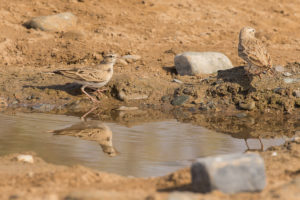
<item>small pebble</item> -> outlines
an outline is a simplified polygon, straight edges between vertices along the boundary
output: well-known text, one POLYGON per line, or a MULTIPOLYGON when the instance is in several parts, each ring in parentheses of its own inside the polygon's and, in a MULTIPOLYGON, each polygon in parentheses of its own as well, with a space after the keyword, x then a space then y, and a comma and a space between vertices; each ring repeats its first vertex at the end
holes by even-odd
POLYGON ((284 67, 279 65, 280 66, 276 66, 274 67, 277 72, 284 72, 285 70, 285 68, 284 67))
POLYGON ((189 96, 178 96, 174 98, 171 103, 172 105, 176 106, 184 104, 187 100, 188 102, 189 96))
POLYGON ((247 117, 247 114, 245 113, 239 113, 235 115, 237 118, 242 118, 247 117))
POLYGON ((32 106, 32 109, 37 111, 44 112, 48 112, 54 109, 55 107, 55 105, 49 104, 39 104, 32 106))
POLYGON ((18 155, 17 157, 17 161, 20 161, 30 163, 34 163, 34 159, 33 159, 32 155, 25 155, 21 154, 23 155, 18 155))
POLYGON ((141 59, 141 56, 139 55, 125 55, 121 57, 123 58, 121 59, 123 59, 129 63, 135 62, 141 59))
POLYGON ((245 110, 249 110, 249 111, 254 109, 255 107, 255 102, 253 101, 249 101, 251 102, 243 103, 245 102, 240 102, 239 105, 240 108, 245 110))
POLYGON ((177 79, 173 79, 172 82, 176 82, 177 83, 182 84, 183 82, 177 79))
POLYGON ((300 78, 287 78, 283 79, 286 84, 288 84, 300 82, 300 78))
POLYGON ((272 156, 277 156, 278 155, 277 152, 272 152, 272 156))
POLYGON ((195 200, 199 199, 197 195, 197 194, 189 192, 172 192, 169 196, 167 200, 195 200))
POLYGON ((138 110, 138 107, 132 107, 121 106, 115 110, 123 111, 127 111, 138 110))
POLYGON ((288 72, 284 72, 283 75, 287 77, 291 76, 292 74, 288 72))

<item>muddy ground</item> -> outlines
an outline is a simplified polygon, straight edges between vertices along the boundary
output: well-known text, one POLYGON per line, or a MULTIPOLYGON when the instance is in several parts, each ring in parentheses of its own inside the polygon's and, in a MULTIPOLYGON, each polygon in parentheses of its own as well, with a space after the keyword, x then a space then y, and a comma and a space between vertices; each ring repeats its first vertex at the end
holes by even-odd
MULTIPOLYGON (((154 0, 145 1, 135 0, 114 1, 104 0, 73 0, 61 1, 38 0, 40 1, 18 0, 8 1, 0 0, 0 110, 7 113, 21 112, 45 112, 81 116, 92 108, 97 107, 89 116, 104 121, 115 121, 122 124, 130 125, 144 122, 175 118, 180 121, 199 125, 222 132, 230 134, 234 137, 245 138, 293 136, 300 128, 300 99, 296 94, 300 87, 300 71, 299 2, 295 0, 281 2, 252 0, 248 1, 230 0, 226 1, 166 0, 162 1, 154 0), (80 92, 80 85, 73 84, 72 80, 50 73, 58 69, 66 69, 98 64, 102 58, 102 53, 114 52, 120 55, 140 55, 141 59, 124 63, 119 62, 115 65, 113 78, 106 87, 104 94, 97 97, 101 100, 98 106, 94 105, 80 92), (285 72, 276 71, 272 74, 263 74, 262 78, 256 77, 247 77, 243 67, 245 63, 237 56, 238 32, 244 26, 251 26, 257 29, 257 35, 266 45, 273 60, 274 66, 284 66, 285 72), (210 75, 194 76, 180 76, 176 74, 173 60, 175 55, 187 51, 215 51, 222 52, 230 58, 235 68, 210 75), (33 17, 60 13, 71 12, 79 18, 76 26, 66 31, 48 32, 26 28, 24 24, 33 17), (118 111, 119 106, 138 107, 135 111, 118 111)), ((8 166, 23 169, 25 174, 19 175, 8 174, 4 176, 1 190, 10 189, 4 196, 8 196, 13 193, 13 188, 17 185, 26 197, 36 194, 49 193, 49 188, 56 188, 59 196, 74 183, 64 182, 65 176, 73 177, 82 173, 90 174, 91 180, 87 178, 86 183, 79 178, 74 184, 83 190, 88 188, 95 191, 99 189, 102 195, 114 194, 127 198, 151 195, 160 199, 167 193, 156 193, 167 186, 158 186, 157 181, 161 181, 162 185, 172 182, 168 187, 182 187, 178 182, 188 184, 189 176, 186 171, 175 173, 175 179, 165 177, 148 180, 140 179, 130 179, 113 175, 104 175, 97 178, 96 172, 80 167, 73 169, 65 175, 66 167, 56 167, 41 161, 37 164, 38 180, 25 179, 26 165, 20 166, 4 159, 8 166), (105 178, 125 181, 134 192, 127 192, 115 183, 105 178), (104 180, 103 184, 92 186, 95 182, 104 180), (22 179, 25 184, 10 181, 22 179), (145 184, 145 190, 141 188, 140 183, 145 184), (60 174, 56 176, 53 170, 60 174), (28 188, 37 187, 37 190, 28 188)), ((268 173, 277 175, 267 180, 271 183, 265 191, 259 194, 243 194, 243 198, 253 199, 258 197, 271 198, 284 195, 271 192, 278 186, 286 184, 299 174, 299 161, 286 167, 285 162, 295 162, 300 145, 293 144, 296 149, 294 154, 285 147, 281 147, 284 157, 270 157, 270 152, 262 153, 267 163, 268 173), (285 173, 291 166, 294 173, 285 173), (278 169, 271 169, 274 164, 278 169)), ((214 192, 209 198, 231 198, 214 192)), ((292 182, 291 187, 286 185, 288 191, 294 187, 292 182)))

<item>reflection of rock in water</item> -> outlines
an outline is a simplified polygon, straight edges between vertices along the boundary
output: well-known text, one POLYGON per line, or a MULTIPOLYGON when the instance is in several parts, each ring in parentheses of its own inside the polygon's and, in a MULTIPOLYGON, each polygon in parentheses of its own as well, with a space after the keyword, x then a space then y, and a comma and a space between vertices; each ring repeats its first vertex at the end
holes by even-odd
POLYGON ((85 122, 80 122, 69 127, 64 129, 49 131, 57 135, 66 135, 71 136, 78 137, 85 140, 95 141, 99 143, 103 151, 103 152, 112 157, 117 155, 120 153, 113 147, 112 140, 112 133, 109 127, 99 121, 89 121, 85 122))
MULTIPOLYGON (((246 140, 252 138, 250 139, 254 139, 281 138, 290 138, 294 136, 296 131, 300 130, 300 121, 298 116, 290 115, 277 115, 275 118, 273 114, 265 114, 257 115, 246 112, 242 112, 234 115, 232 113, 218 114, 199 114, 185 115, 185 113, 177 116, 178 121, 186 122, 187 123, 191 123, 202 126, 206 128, 231 135, 232 137, 245 140, 247 148, 250 148, 246 140)), ((263 147, 262 141, 259 141, 261 145, 261 150, 263 147)))

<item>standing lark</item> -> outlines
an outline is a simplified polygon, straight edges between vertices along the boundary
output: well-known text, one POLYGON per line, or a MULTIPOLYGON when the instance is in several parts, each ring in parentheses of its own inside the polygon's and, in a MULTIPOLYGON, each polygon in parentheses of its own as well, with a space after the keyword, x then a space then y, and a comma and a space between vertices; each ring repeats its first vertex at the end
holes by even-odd
POLYGON ((112 78, 113 72, 113 66, 116 62, 117 56, 116 54, 109 54, 105 56, 102 62, 98 65, 94 67, 89 67, 77 69, 65 70, 60 70, 54 71, 54 73, 62 75, 72 79, 77 83, 82 84, 81 91, 87 95, 94 103, 97 103, 98 101, 87 93, 85 90, 86 87, 94 89, 99 93, 103 91, 104 90, 100 90, 100 88, 107 84, 110 80, 112 78))
POLYGON ((269 71, 272 67, 272 62, 270 56, 262 42, 255 37, 255 29, 254 29, 250 27, 245 27, 241 29, 239 36, 238 53, 239 57, 240 57, 248 63, 248 66, 244 68, 247 72, 249 76, 249 74, 255 75, 259 75, 261 78, 261 74, 265 71, 269 71))

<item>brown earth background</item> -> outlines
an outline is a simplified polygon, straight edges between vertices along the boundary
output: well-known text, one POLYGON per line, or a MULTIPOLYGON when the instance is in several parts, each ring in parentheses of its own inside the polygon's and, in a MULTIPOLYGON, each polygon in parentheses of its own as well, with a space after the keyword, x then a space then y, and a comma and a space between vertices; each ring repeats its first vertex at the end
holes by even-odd
MULTIPOLYGON (((146 102, 154 107, 164 94, 173 94, 178 84, 170 81, 179 76, 174 73, 174 56, 178 53, 189 51, 218 51, 227 55, 235 67, 246 64, 237 56, 238 33, 243 26, 253 26, 257 31, 257 36, 266 44, 275 65, 285 66, 289 63, 296 63, 300 61, 300 11, 300 0, 268 0, 264 1, 254 0, 243 1, 235 0, 212 0, 208 1, 200 0, 143 0, 65 0, 39 0, 35 1, 25 0, 0 0, 0 97, 5 97, 10 104, 14 103, 23 104, 49 103, 57 105, 63 105, 81 100, 84 96, 79 93, 71 93, 65 84, 71 81, 66 78, 49 74, 52 70, 99 64, 102 58, 102 53, 113 52, 120 55, 133 54, 140 55, 142 59, 127 65, 116 64, 114 78, 108 86, 110 91, 130 85, 138 89, 152 90, 151 98, 146 102), (79 18, 77 26, 67 31, 57 32, 46 32, 26 28, 22 25, 33 17, 56 14, 64 12, 71 12, 79 18), (28 99, 28 95, 38 97, 28 99)), ((95 171, 78 166, 70 168, 48 164, 38 158, 36 165, 20 164, 14 161, 14 155, 1 157, 1 195, 1 199, 100 199, 167 199, 170 192, 179 190, 189 192, 190 177, 189 170, 185 169, 163 177, 144 179, 127 178, 95 171)), ((206 195, 194 194, 196 199, 299 199, 300 182, 299 177, 300 164, 299 160, 300 148, 298 143, 288 143, 284 146, 274 148, 261 154, 265 160, 269 186, 261 193, 230 195, 215 192, 206 195), (271 157, 272 151, 277 151, 278 157, 271 157)), ((111 93, 103 97, 101 112, 123 104, 142 107, 142 101, 121 103, 111 93)), ((297 131, 299 126, 298 108, 292 121, 286 130, 297 131)), ((157 120, 161 118, 172 118, 167 114, 157 114, 153 112, 146 116, 147 120, 157 120)), ((198 77, 178 77, 182 80, 194 83, 198 81, 198 77)), ((214 128, 214 124, 205 123, 207 127, 214 128)), ((282 121, 286 121, 285 117, 278 117, 282 121)), ((226 132, 228 126, 222 129, 226 132)), ((168 105, 163 108, 169 110, 168 105)), ((273 115, 267 119, 274 119, 273 115)), ((196 117, 193 121, 198 122, 196 117)))

